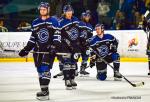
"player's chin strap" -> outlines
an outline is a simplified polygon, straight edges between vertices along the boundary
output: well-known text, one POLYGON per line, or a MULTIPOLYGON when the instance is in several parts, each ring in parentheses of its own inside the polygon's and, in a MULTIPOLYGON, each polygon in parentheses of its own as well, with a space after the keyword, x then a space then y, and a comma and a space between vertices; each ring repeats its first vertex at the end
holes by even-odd
MULTIPOLYGON (((144 82, 137 83, 133 83, 130 81, 123 75, 118 71, 117 70, 118 74, 119 72, 120 74, 128 83, 134 87, 143 86, 144 84, 144 82)), ((104 59, 95 51, 90 47, 88 48, 99 57, 104 63, 108 65, 114 70, 114 67, 104 59)))

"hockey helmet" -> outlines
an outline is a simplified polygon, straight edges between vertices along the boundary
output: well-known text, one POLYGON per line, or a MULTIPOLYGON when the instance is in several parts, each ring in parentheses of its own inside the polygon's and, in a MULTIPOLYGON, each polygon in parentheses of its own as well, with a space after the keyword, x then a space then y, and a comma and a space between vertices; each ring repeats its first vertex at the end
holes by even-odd
POLYGON ((100 27, 104 32, 104 24, 96 24, 95 29, 98 27, 100 27))
POLYGON ((81 19, 85 18, 86 17, 90 17, 91 15, 90 16, 90 11, 88 9, 87 11, 82 13, 81 15, 81 19))
POLYGON ((49 3, 47 2, 41 2, 38 7, 38 9, 39 11, 41 7, 43 7, 49 9, 50 7, 49 3))
POLYGON ((74 14, 74 11, 71 5, 65 5, 63 8, 63 12, 66 13, 68 11, 72 11, 74 14))

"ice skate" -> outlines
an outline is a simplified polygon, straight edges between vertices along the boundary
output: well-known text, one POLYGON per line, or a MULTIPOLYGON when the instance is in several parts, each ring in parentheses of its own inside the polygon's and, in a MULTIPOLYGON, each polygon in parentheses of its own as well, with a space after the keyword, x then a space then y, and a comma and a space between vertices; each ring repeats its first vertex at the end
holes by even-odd
POLYGON ((72 87, 72 89, 76 89, 77 85, 77 84, 74 80, 73 78, 72 80, 70 80, 72 87))
POLYGON ((81 71, 80 74, 81 77, 88 77, 89 75, 89 73, 85 71, 81 71))
POLYGON ((86 66, 81 66, 80 75, 82 77, 90 76, 88 75, 90 74, 86 71, 85 70, 86 66))
POLYGON ((122 79, 122 75, 118 72, 114 72, 114 80, 117 81, 121 81, 122 79))
POLYGON ((62 70, 61 72, 53 76, 53 78, 57 78, 58 76, 62 76, 63 74, 62 70))
POLYGON ((37 99, 42 101, 49 100, 49 92, 47 91, 40 91, 42 92, 38 92, 36 95, 36 97, 37 99))
POLYGON ((70 81, 71 80, 65 80, 66 91, 67 90, 72 90, 72 85, 70 81))

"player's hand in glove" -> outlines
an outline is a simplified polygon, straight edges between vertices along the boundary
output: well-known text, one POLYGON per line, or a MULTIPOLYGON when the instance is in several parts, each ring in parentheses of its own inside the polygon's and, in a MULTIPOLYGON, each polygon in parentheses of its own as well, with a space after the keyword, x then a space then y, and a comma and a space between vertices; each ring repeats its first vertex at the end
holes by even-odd
POLYGON ((52 54, 52 55, 56 53, 56 47, 53 45, 52 44, 49 48, 49 53, 52 54))
POLYGON ((93 68, 95 66, 95 62, 90 61, 90 65, 89 63, 90 68, 93 68))
POLYGON ((111 43, 110 50, 111 48, 111 52, 117 52, 117 46, 112 44, 111 43))
POLYGON ((19 52, 19 56, 23 57, 28 55, 29 51, 28 53, 25 49, 23 49, 19 52))
POLYGON ((148 43, 147 46, 146 54, 149 55, 150 55, 150 43, 148 43))
POLYGON ((90 68, 93 68, 95 66, 96 56, 97 55, 93 55, 90 59, 90 68))
POLYGON ((150 55, 150 50, 148 48, 146 51, 147 56, 148 55, 150 55))

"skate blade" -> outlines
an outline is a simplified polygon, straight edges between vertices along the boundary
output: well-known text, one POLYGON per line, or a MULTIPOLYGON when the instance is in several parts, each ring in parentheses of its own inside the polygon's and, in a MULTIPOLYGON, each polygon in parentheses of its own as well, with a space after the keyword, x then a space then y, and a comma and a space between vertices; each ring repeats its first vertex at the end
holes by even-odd
POLYGON ((72 86, 72 89, 77 89, 77 86, 72 86))
POLYGON ((80 74, 80 77, 89 77, 89 75, 80 74))
POLYGON ((114 81, 122 81, 122 78, 118 78, 114 77, 114 81))
POLYGON ((43 96, 39 97, 36 97, 38 100, 43 101, 49 100, 49 96, 43 96))
POLYGON ((66 87, 66 90, 72 90, 72 87, 66 87))

